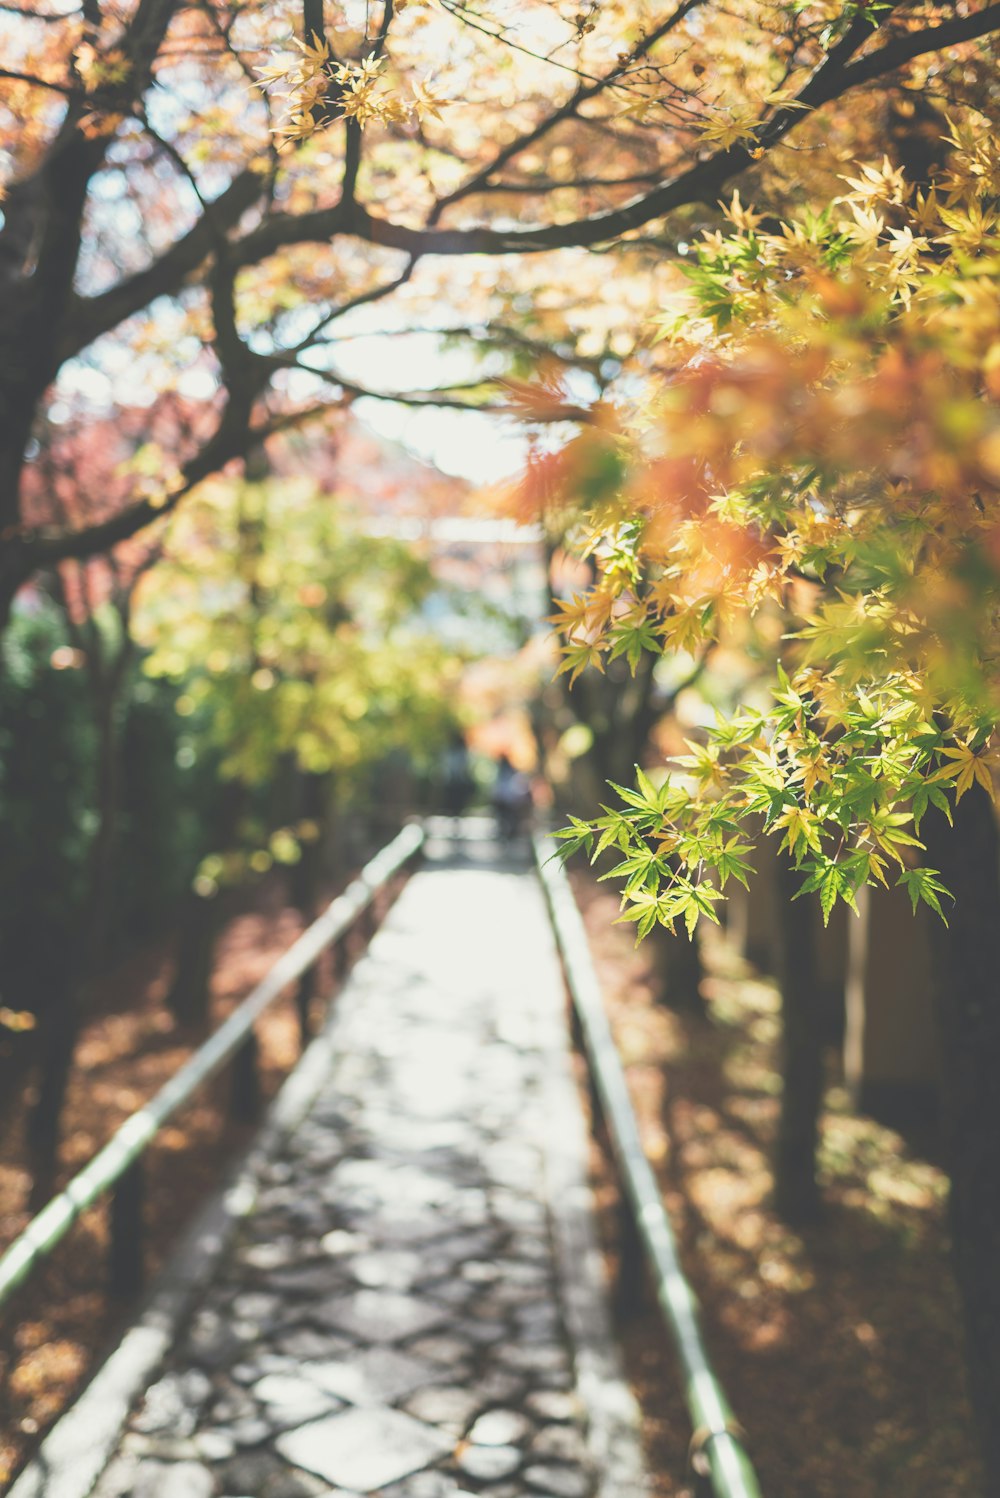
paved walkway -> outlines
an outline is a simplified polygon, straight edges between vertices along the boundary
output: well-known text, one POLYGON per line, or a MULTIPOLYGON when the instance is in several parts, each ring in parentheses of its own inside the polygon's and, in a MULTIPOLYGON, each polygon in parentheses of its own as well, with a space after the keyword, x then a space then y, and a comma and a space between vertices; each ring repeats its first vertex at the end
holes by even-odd
POLYGON ((411 880, 337 1002, 328 1037, 334 1059, 308 1117, 260 1172, 257 1198, 154 1386, 148 1389, 97 1488, 98 1498, 293 1498, 376 1493, 382 1498, 449 1498, 468 1492, 499 1498, 632 1498, 641 1487, 629 1408, 610 1345, 582 1167, 583 1128, 568 1070, 561 981, 539 886, 531 872, 493 865, 471 844, 456 858, 438 843, 426 868, 411 880))

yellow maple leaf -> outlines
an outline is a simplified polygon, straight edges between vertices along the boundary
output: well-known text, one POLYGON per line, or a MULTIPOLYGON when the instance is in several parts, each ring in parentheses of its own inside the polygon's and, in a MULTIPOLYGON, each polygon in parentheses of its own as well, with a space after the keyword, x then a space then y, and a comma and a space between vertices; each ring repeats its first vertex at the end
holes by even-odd
POLYGON ((786 846, 793 855, 800 841, 815 852, 821 852, 820 836, 821 826, 820 820, 806 809, 796 806, 790 806, 774 823, 775 827, 784 827, 786 831, 781 846, 786 846))
POLYGON ((986 755, 986 749, 973 750, 969 744, 955 748, 945 749, 941 753, 953 762, 940 768, 929 780, 955 779, 956 785, 956 800, 960 801, 965 792, 977 781, 991 798, 995 799, 993 781, 986 755))
POLYGON ((430 81, 418 82, 411 84, 416 111, 422 117, 441 119, 441 111, 452 102, 438 93, 430 81))
POLYGON ((832 779, 830 771, 827 767, 821 751, 819 751, 815 756, 802 760, 802 772, 803 788, 806 796, 810 796, 818 783, 830 784, 832 779))
POLYGON ((724 149, 735 144, 744 144, 757 145, 756 133, 759 123, 757 113, 748 109, 740 112, 725 110, 708 116, 697 125, 699 133, 703 139, 724 149))

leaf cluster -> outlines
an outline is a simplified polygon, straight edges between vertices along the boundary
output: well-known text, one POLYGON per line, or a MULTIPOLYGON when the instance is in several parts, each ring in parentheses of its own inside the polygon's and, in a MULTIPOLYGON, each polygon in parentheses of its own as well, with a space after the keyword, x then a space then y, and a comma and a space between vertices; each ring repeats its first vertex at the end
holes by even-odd
POLYGON ((769 229, 736 196, 729 206, 730 231, 706 234, 687 273, 687 286, 660 322, 663 373, 641 424, 624 408, 602 420, 625 474, 614 497, 595 511, 576 488, 576 518, 600 567, 594 586, 559 609, 568 671, 623 654, 633 669, 642 651, 702 653, 739 638, 755 615, 784 611, 787 635, 769 709, 740 709, 715 724, 656 788, 643 775, 637 791, 617 789, 622 805, 565 829, 564 848, 617 849, 626 913, 644 936, 654 923, 694 922, 745 868, 755 834, 775 835, 804 877, 801 893, 817 892, 826 919, 838 899, 853 907, 859 887, 894 882, 944 917, 937 871, 920 866, 922 818, 977 785, 992 795, 993 735, 1000 722, 1000 249, 1000 147, 984 120, 972 117, 951 128, 949 164, 933 191, 913 190, 888 160, 858 168, 835 204, 769 229))
POLYGON ((307 772, 351 774, 400 747, 428 752, 442 742, 450 724, 447 687, 460 663, 421 623, 420 610, 433 585, 427 565, 406 544, 364 533, 307 482, 272 481, 256 484, 221 481, 207 486, 175 520, 164 558, 146 580, 134 621, 137 635, 149 651, 146 672, 184 685, 178 710, 200 720, 210 741, 223 753, 222 773, 254 785, 271 780, 281 762, 290 758, 307 772))

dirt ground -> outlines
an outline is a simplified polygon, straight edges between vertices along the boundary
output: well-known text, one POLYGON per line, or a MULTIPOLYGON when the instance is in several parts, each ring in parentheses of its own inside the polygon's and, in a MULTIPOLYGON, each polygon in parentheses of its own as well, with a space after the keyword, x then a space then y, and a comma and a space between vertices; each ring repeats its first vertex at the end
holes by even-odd
MULTIPOLYGON (((710 1356, 740 1423, 765 1495, 780 1498, 981 1498, 983 1483, 964 1383, 959 1311, 949 1269, 945 1218, 946 1178, 938 1167, 917 1155, 898 1134, 849 1111, 846 1096, 832 1075, 820 1157, 826 1211, 821 1224, 801 1234, 785 1228, 770 1208, 769 1154, 777 1116, 778 995, 773 983, 761 979, 716 938, 704 941, 708 1021, 676 1014, 656 1000, 660 986, 652 944, 634 949, 631 928, 613 925, 618 900, 583 873, 573 879, 647 1149, 662 1184, 687 1273, 700 1301, 710 1356)), ((664 1325, 647 1288, 644 1303, 619 1317, 630 1377, 640 1397, 656 1498, 687 1498, 690 1430, 664 1325)), ((602 1215, 609 1242, 616 1234, 617 1191, 605 1159, 595 1150, 602 1215)))

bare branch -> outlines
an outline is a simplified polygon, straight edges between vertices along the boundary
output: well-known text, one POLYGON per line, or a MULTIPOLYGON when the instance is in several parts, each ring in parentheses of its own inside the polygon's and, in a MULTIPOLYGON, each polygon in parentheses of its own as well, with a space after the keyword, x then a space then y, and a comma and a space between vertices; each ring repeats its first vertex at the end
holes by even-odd
MULTIPOLYGON (((275 364, 285 368, 293 367, 333 385, 343 391, 352 401, 364 398, 415 408, 432 408, 458 410, 476 413, 524 416, 523 406, 510 401, 497 401, 481 399, 464 399, 458 392, 486 391, 492 388, 502 389, 504 381, 489 379, 459 383, 422 392, 404 391, 382 391, 360 386, 346 379, 337 372, 320 369, 291 358, 275 359, 275 364)), ((550 412, 539 415, 532 413, 532 421, 591 423, 594 415, 588 408, 555 402, 550 412)))
POLYGON ((73 13, 67 12, 62 14, 39 11, 31 7, 22 6, 11 3, 7 0, 0 0, 0 11, 11 14, 18 15, 36 21, 59 24, 67 21, 73 13))
MULTIPOLYGON (((341 197, 342 204, 346 205, 354 202, 363 149, 363 133, 361 125, 356 117, 348 117, 345 121, 345 147, 341 197)), ((384 55, 387 39, 394 15, 394 0, 384 0, 380 28, 374 42, 370 56, 377 61, 384 55)))
POLYGON ((442 0, 443 8, 456 19, 473 30, 536 61, 548 64, 560 70, 591 82, 599 81, 595 75, 589 74, 570 64, 556 61, 552 53, 546 55, 515 41, 506 34, 506 28, 494 29, 485 24, 482 18, 458 0, 442 0))
POLYGON ((282 431, 294 428, 349 403, 349 399, 339 402, 324 402, 296 412, 284 413, 256 426, 233 423, 233 429, 228 431, 225 414, 216 431, 202 449, 185 467, 181 481, 162 503, 156 504, 147 499, 138 500, 107 520, 67 532, 55 533, 49 528, 40 529, 8 542, 8 546, 16 548, 16 572, 26 579, 35 571, 66 559, 82 559, 108 550, 170 514, 195 487, 225 464, 282 431))
POLYGON ((566 189, 585 190, 601 188, 619 188, 638 183, 649 183, 658 180, 660 174, 657 170, 633 173, 617 178, 591 178, 585 177, 566 179, 541 178, 528 182, 497 181, 484 184, 476 190, 476 195, 512 194, 519 195, 547 195, 553 192, 566 189))
POLYGON ((495 382, 491 380, 478 380, 420 392, 406 391, 381 391, 361 386, 347 379, 335 371, 316 367, 292 356, 276 356, 273 362, 276 368, 293 368, 337 387, 353 400, 367 398, 410 407, 430 407, 479 412, 487 411, 508 413, 513 409, 509 404, 491 405, 481 400, 464 399, 455 392, 481 391, 492 386, 495 382))
POLYGON ((326 35, 323 0, 302 0, 303 33, 306 44, 312 47, 322 47, 326 41, 326 35))
POLYGON ((411 278, 417 262, 415 258, 411 258, 402 273, 391 281, 360 294, 332 309, 319 320, 305 337, 290 350, 293 354, 300 354, 304 352, 320 338, 326 328, 336 321, 353 311, 383 299, 408 282, 411 278))
POLYGON ((462 185, 437 203, 429 221, 434 224, 447 207, 479 189, 511 160, 541 139, 559 124, 576 114, 582 104, 607 89, 690 13, 703 0, 683 0, 671 16, 639 40, 623 60, 602 77, 591 79, 581 84, 565 102, 536 126, 499 150, 488 165, 478 171, 462 185))
POLYGON ((973 14, 959 17, 920 31, 903 33, 848 67, 845 72, 846 88, 854 87, 895 70, 918 56, 947 47, 978 39, 1000 28, 1000 4, 995 4, 973 14))
POLYGON ((65 359, 79 352, 96 338, 146 306, 158 296, 174 292, 208 257, 214 248, 216 232, 232 230, 246 211, 259 201, 265 189, 265 181, 256 170, 247 168, 211 203, 212 219, 203 214, 196 224, 149 267, 127 278, 96 297, 76 297, 61 355, 65 359))
POLYGON ((66 97, 82 97, 82 91, 78 88, 43 78, 33 74, 4 68, 0 68, 0 78, 25 83, 29 85, 58 93, 66 97))

